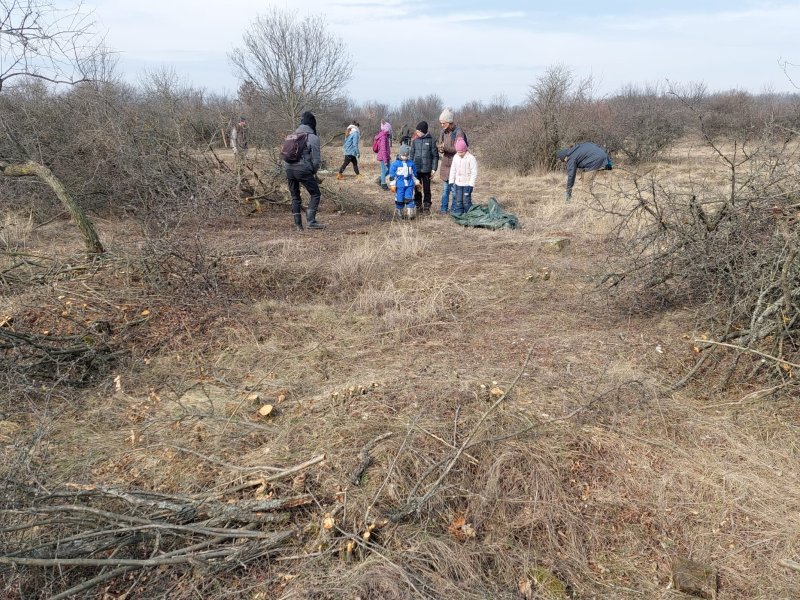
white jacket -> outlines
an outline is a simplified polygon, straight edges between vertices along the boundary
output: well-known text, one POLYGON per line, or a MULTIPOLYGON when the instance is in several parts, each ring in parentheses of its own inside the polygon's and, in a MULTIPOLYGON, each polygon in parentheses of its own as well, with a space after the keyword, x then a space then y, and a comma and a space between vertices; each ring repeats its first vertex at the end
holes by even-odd
POLYGON ((453 157, 453 161, 450 170, 449 179, 449 183, 461 186, 469 186, 474 187, 476 182, 478 171, 477 162, 475 156, 471 153, 468 150, 463 157, 457 154, 453 157))

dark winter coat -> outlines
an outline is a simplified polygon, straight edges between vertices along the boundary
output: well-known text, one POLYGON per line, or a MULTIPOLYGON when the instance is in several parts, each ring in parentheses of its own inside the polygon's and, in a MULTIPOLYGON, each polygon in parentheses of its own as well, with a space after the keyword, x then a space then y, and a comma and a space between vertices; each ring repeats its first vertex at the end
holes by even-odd
POLYGON ((558 159, 563 161, 567 157, 567 172, 568 176, 566 189, 571 192, 576 177, 577 169, 582 169, 588 171, 593 171, 602 169, 606 169, 610 162, 608 154, 599 146, 591 142, 586 142, 576 145, 566 150, 563 150, 558 153, 558 159))
POLYGON ((287 170, 291 169, 296 172, 304 171, 308 171, 314 175, 320 167, 321 163, 320 140, 309 125, 301 124, 295 131, 295 133, 307 133, 306 145, 301 160, 295 163, 284 163, 287 170))
POLYGON ((415 164, 418 173, 428 173, 437 170, 439 162, 439 154, 438 149, 429 132, 413 140, 411 144, 411 149, 409 157, 415 164))

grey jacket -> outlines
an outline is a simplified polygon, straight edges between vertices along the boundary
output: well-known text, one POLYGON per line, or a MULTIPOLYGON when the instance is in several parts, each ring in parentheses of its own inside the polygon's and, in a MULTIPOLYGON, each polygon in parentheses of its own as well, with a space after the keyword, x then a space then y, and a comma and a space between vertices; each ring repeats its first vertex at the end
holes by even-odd
POLYGON ((310 126, 301 124, 295 131, 295 133, 304 133, 308 134, 305 148, 302 159, 295 163, 284 163, 285 168, 295 171, 309 171, 313 174, 317 172, 321 164, 320 139, 313 131, 310 126))
POLYGON ((429 132, 413 140, 409 157, 415 164, 418 173, 428 173, 437 170, 439 161, 439 151, 429 132))
POLYGON ((558 156, 560 160, 567 158, 567 172, 568 176, 566 190, 570 191, 573 187, 576 176, 577 169, 582 169, 587 171, 591 171, 605 169, 609 163, 609 157, 605 150, 591 142, 585 142, 576 145, 565 151, 561 151, 558 156))

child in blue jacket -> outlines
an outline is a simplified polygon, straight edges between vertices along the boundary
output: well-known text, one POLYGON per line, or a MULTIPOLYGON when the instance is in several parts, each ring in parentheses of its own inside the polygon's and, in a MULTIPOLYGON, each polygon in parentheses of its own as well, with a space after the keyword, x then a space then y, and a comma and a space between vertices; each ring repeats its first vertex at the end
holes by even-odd
MULTIPOLYGON (((401 145, 397 159, 391 164, 389 172, 390 184, 391 189, 395 192, 395 215, 402 219, 404 208, 415 209, 416 205, 414 195, 417 173, 414 161, 409 159, 411 148, 406 144, 401 145)), ((417 211, 409 211, 413 213, 417 211)))

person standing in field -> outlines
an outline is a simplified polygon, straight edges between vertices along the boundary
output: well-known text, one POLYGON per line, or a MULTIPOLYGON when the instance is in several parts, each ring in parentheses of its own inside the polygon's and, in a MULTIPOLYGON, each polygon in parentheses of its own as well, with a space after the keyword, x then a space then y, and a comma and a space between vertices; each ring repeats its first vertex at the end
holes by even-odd
POLYGON ((392 128, 389 122, 382 120, 380 130, 375 136, 373 142, 373 150, 377 155, 377 160, 380 164, 381 168, 380 180, 379 184, 383 190, 388 190, 387 179, 389 168, 389 164, 391 160, 391 142, 392 128))
POLYGON ((454 124, 454 113, 452 108, 447 107, 441 113, 439 120, 442 129, 440 133, 437 145, 440 156, 439 171, 441 179, 443 183, 443 189, 440 206, 440 214, 447 214, 450 209, 450 197, 453 190, 449 182, 451 165, 456 154, 455 144, 458 139, 462 139, 467 143, 467 137, 464 131, 458 126, 454 124))
POLYGON ((238 179, 241 184, 242 172, 245 164, 248 148, 248 128, 246 120, 244 116, 240 116, 238 122, 233 125, 230 134, 230 146, 234 154, 234 161, 238 179))
MULTIPOLYGON (((312 112, 304 112, 301 117, 301 123, 294 133, 295 138, 291 161, 284 158, 284 162, 289 190, 292 200, 291 206, 295 229, 299 231, 303 231, 300 185, 305 188, 310 197, 306 213, 308 229, 323 229, 324 225, 316 221, 316 215, 321 197, 320 188, 315 176, 321 164, 320 141, 316 131, 316 119, 312 112)), ((282 151, 282 156, 289 140, 288 136, 282 151)))
POLYGON ((478 168, 475 156, 469 152, 468 144, 460 137, 455 143, 456 154, 454 158, 450 169, 449 180, 450 185, 454 187, 454 194, 452 210, 452 215, 458 216, 468 211, 472 205, 472 196, 478 173, 478 168))
POLYGON ((423 191, 415 190, 415 201, 422 213, 430 213, 432 203, 431 184, 431 178, 438 168, 439 160, 438 148, 429 132, 429 126, 425 120, 417 124, 412 143, 409 158, 415 162, 418 177, 423 191))
POLYGON ((584 142, 559 151, 557 155, 558 160, 567 163, 567 179, 565 199, 568 203, 571 199, 572 191, 578 168, 591 173, 590 185, 592 187, 598 170, 612 170, 612 162, 607 152, 599 146, 591 142, 584 142))
POLYGON ((395 193, 395 214, 399 219, 406 215, 410 218, 414 218, 416 206, 414 198, 414 194, 417 174, 414 161, 409 158, 411 149, 408 145, 404 144, 399 147, 399 153, 397 159, 393 161, 390 167, 389 174, 391 190, 395 193))
POLYGON ((401 144, 409 145, 412 140, 412 133, 408 124, 404 124, 403 128, 401 130, 401 144))
POLYGON ((356 177, 360 176, 358 163, 358 159, 360 155, 360 129, 357 122, 353 121, 348 127, 346 131, 346 135, 343 146, 344 161, 338 172, 336 179, 340 180, 344 179, 344 171, 348 164, 352 163, 356 177))

